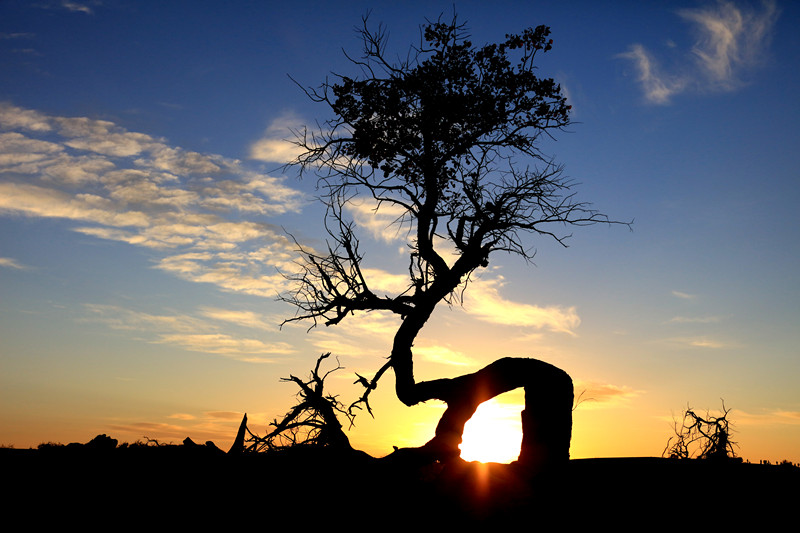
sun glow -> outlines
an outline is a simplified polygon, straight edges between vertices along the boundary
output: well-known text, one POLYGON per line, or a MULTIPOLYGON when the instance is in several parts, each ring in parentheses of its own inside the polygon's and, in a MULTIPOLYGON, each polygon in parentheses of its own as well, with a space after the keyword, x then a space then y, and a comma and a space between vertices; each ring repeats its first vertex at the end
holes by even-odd
POLYGON ((462 460, 471 461, 509 463, 517 459, 520 449, 522 438, 521 421, 520 414, 523 407, 519 405, 499 402, 496 398, 482 404, 471 419, 467 422, 463 435, 463 441, 460 447, 462 460))

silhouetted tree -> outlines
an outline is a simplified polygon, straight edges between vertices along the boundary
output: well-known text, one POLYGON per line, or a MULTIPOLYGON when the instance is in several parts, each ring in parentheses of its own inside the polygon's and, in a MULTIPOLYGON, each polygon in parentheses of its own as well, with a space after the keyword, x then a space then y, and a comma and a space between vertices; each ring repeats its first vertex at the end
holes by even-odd
POLYGON ((397 397, 408 406, 436 398, 449 404, 433 440, 425 447, 436 459, 458 454, 463 426, 483 400, 524 385, 530 396, 526 411, 550 393, 562 395, 557 417, 560 446, 568 452, 571 427, 572 385, 567 373, 534 359, 501 359, 472 375, 417 383, 414 377, 412 347, 415 339, 439 302, 458 302, 475 269, 488 266, 490 255, 501 250, 530 260, 534 253, 526 238, 541 235, 565 245, 565 227, 614 222, 585 203, 576 200, 571 182, 562 175, 562 167, 540 152, 539 141, 569 124, 570 107, 554 79, 537 77, 534 59, 552 48, 549 27, 541 26, 506 36, 504 42, 475 47, 455 16, 451 22, 435 21, 422 26, 420 44, 411 48, 405 60, 392 61, 387 53, 384 29, 370 30, 365 17, 360 31, 364 54, 358 58, 347 57, 361 70, 359 76, 334 75, 316 89, 304 89, 311 99, 327 106, 334 116, 315 130, 298 131, 296 143, 303 153, 293 162, 303 173, 315 173, 327 208, 326 227, 331 238, 327 251, 321 253, 298 244, 303 257, 300 273, 293 276, 297 289, 281 297, 299 309, 292 319, 335 325, 356 311, 388 310, 401 317, 388 361, 370 378, 358 377, 365 391, 349 410, 365 407, 370 413, 369 396, 389 367, 395 372, 397 397), (344 217, 346 203, 363 194, 375 201, 377 208, 400 213, 395 223, 409 232, 409 285, 402 293, 391 295, 374 293, 361 265, 363 258, 353 224, 344 217), (444 259, 453 249, 454 260, 444 259))
MULTIPOLYGON (((268 451, 301 446, 335 447, 346 450, 352 449, 348 440, 335 413, 351 418, 335 395, 326 394, 324 390, 325 380, 330 374, 343 368, 339 365, 323 374, 320 369, 322 362, 329 357, 331 353, 324 353, 318 359, 307 381, 293 375, 281 380, 295 383, 300 389, 297 394, 300 401, 280 421, 275 420, 270 424, 274 428, 262 438, 248 431, 250 437, 242 440, 242 450, 250 452, 268 451)), ((246 428, 246 418, 245 414, 240 431, 246 428)))
POLYGON ((686 459, 690 458, 709 459, 727 459, 736 457, 735 449, 736 443, 731 440, 731 433, 730 422, 727 417, 730 411, 722 401, 722 415, 714 416, 707 412, 704 418, 700 416, 690 407, 686 408, 682 420, 674 423, 674 436, 670 438, 662 455, 671 458, 686 459))

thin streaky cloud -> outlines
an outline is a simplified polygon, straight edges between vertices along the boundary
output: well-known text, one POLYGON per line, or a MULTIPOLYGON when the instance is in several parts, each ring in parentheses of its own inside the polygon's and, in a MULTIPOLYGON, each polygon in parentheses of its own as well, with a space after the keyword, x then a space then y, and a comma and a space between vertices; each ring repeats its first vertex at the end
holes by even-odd
POLYGON ((244 311, 205 307, 201 309, 201 313, 211 319, 231 323, 249 328, 265 330, 277 330, 282 320, 273 316, 269 316, 249 311, 244 311))
POLYGON ((62 0, 61 6, 69 11, 75 12, 79 12, 91 15, 93 14, 93 10, 87 5, 80 3, 68 0, 62 0))
POLYGON ((197 418, 193 415, 185 413, 174 413, 176 414, 168 415, 167 418, 171 418, 179 420, 193 420, 197 418))
POLYGON ((17 39, 30 39, 35 37, 35 33, 23 32, 18 32, 10 33, 0 32, 0 39, 6 40, 17 39))
POLYGON ((466 366, 475 365, 476 361, 460 352, 446 347, 437 345, 427 346, 422 345, 420 346, 415 346, 414 351, 415 355, 419 356, 424 360, 431 363, 441 364, 451 366, 466 366))
POLYGON ((213 419, 234 420, 239 420, 243 417, 243 413, 234 411, 209 411, 202 414, 213 419))
POLYGON ((706 336, 694 336, 692 337, 675 337, 666 339, 666 342, 675 345, 691 348, 710 349, 714 350, 735 348, 737 346, 730 342, 723 341, 706 336))
POLYGON ((575 331, 580 324, 580 318, 575 307, 554 306, 541 306, 511 301, 501 296, 500 289, 503 285, 503 280, 501 276, 495 279, 477 279, 471 282, 469 289, 465 291, 464 302, 464 310, 470 315, 487 322, 504 325, 543 329, 575 336, 575 331))
POLYGON ((0 268, 8 268, 18 270, 25 270, 30 268, 20 263, 16 260, 12 258, 4 257, 0 257, 0 268))
POLYGON ((800 411, 790 411, 779 409, 766 410, 760 413, 753 413, 735 409, 735 421, 737 426, 771 426, 794 425, 800 425, 800 411))
POLYGON ((718 323, 722 321, 725 317, 717 316, 689 317, 680 316, 676 316, 669 320, 668 323, 691 324, 703 324, 718 323))
POLYGON ((603 408, 623 404, 645 393, 643 391, 637 390, 630 387, 590 381, 583 381, 577 380, 574 385, 577 406, 590 409, 603 408))
MULTIPOLYGON (((115 419, 109 422, 108 428, 112 434, 120 436, 125 439, 139 440, 149 436, 158 436, 158 439, 174 439, 181 443, 187 435, 200 442, 207 441, 217 442, 229 440, 235 432, 243 413, 230 411, 206 411, 194 413, 173 413, 164 415, 155 421, 148 421, 125 419, 115 419)), ((250 412, 251 420, 259 420, 268 419, 268 413, 256 413, 250 412)))
POLYGON ((773 412, 773 415, 778 422, 788 424, 796 425, 800 425, 800 411, 792 411, 778 410, 773 412))
POLYGON ((674 296, 681 299, 692 300, 690 299, 694 299, 698 296, 688 293, 682 291, 672 290, 671 293, 674 296))
POLYGON ((135 422, 127 424, 112 424, 108 427, 115 431, 137 434, 145 437, 149 434, 159 434, 159 439, 166 438, 184 438, 186 428, 182 426, 157 422, 135 422))
POLYGON ((348 332, 352 335, 357 335, 367 337, 376 337, 384 339, 392 338, 399 325, 399 319, 397 315, 391 312, 385 311, 372 311, 370 312, 358 312, 358 319, 353 321, 348 324, 348 332))
MULTIPOLYGON (((349 358, 380 357, 385 357, 391 348, 391 340, 397 330, 399 322, 399 317, 393 313, 385 311, 374 311, 370 312, 357 312, 353 319, 348 321, 346 327, 318 328, 311 329, 311 345, 321 352, 329 352, 349 358)), ((288 324, 308 328, 311 324, 304 322, 293 322, 288 324)))
POLYGON ((217 334, 168 334, 160 335, 158 339, 151 342, 158 344, 171 344, 180 346, 186 350, 227 356, 247 362, 264 363, 274 362, 273 356, 287 356, 296 353, 295 349, 287 343, 280 342, 274 343, 266 343, 257 339, 248 339, 219 333, 217 334))
MULTIPOLYGON (((391 349, 391 340, 397 330, 399 318, 391 312, 379 311, 371 312, 357 312, 353 319, 348 320, 345 327, 319 328, 310 329, 310 341, 312 346, 321 353, 329 352, 338 356, 344 356, 350 359, 385 357, 391 349)), ((307 329, 312 325, 306 321, 288 322, 282 327, 291 326, 307 329)))
POLYGON ((374 348, 369 345, 365 344, 361 338, 351 338, 346 334, 340 332, 328 331, 314 333, 311 343, 314 347, 321 352, 329 352, 341 356, 345 356, 349 358, 375 358, 383 356, 385 357, 388 351, 374 348))
POLYGON ((690 346, 695 347, 703 348, 720 349, 729 347, 726 343, 706 338, 701 338, 697 339, 693 339, 687 340, 690 346))
POLYGON ((185 350, 206 353, 222 355, 246 362, 266 363, 273 362, 276 358, 292 354, 297 351, 288 343, 280 342, 267 343, 258 339, 230 335, 222 332, 220 327, 212 321, 230 322, 234 316, 238 316, 239 322, 248 312, 243 312, 203 309, 201 313, 209 318, 200 318, 185 314, 154 314, 141 312, 110 305, 89 304, 84 307, 91 313, 85 320, 102 323, 111 329, 135 332, 144 338, 140 339, 155 344, 166 344, 178 346, 185 350))
POLYGON ((144 332, 177 332, 190 333, 217 329, 207 321, 185 314, 154 314, 136 311, 113 305, 91 304, 85 304, 85 308, 90 314, 87 320, 102 323, 110 328, 118 330, 128 330, 144 332))

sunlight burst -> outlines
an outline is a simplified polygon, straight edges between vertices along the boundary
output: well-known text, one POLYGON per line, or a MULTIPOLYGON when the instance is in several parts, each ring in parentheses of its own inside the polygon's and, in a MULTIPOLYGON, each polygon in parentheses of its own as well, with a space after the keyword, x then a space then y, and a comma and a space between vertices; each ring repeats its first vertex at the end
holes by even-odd
POLYGON ((460 447, 462 460, 471 461, 509 463, 517 459, 520 449, 522 439, 521 420, 520 416, 523 406, 505 403, 493 399, 482 404, 471 419, 467 422, 463 435, 463 441, 460 447))

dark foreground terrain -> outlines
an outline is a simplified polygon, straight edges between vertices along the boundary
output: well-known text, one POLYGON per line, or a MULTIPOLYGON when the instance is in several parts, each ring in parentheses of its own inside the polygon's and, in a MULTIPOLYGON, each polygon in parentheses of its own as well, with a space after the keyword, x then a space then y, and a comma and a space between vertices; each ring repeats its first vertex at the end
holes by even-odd
POLYGON ((202 530, 219 527, 264 530, 288 527, 292 531, 325 530, 333 524, 357 531, 396 531, 413 527, 424 531, 465 526, 522 528, 526 530, 582 530, 602 524, 629 530, 715 530, 741 524, 745 527, 797 524, 797 505, 800 494, 800 468, 793 466, 653 458, 576 459, 554 474, 532 478, 516 465, 470 463, 459 460, 446 464, 419 465, 407 457, 376 459, 363 454, 301 449, 255 455, 229 455, 212 446, 188 444, 180 446, 46 446, 36 450, 0 449, 6 523, 17 515, 25 526, 74 525, 113 530, 123 526, 198 528, 202 530))

